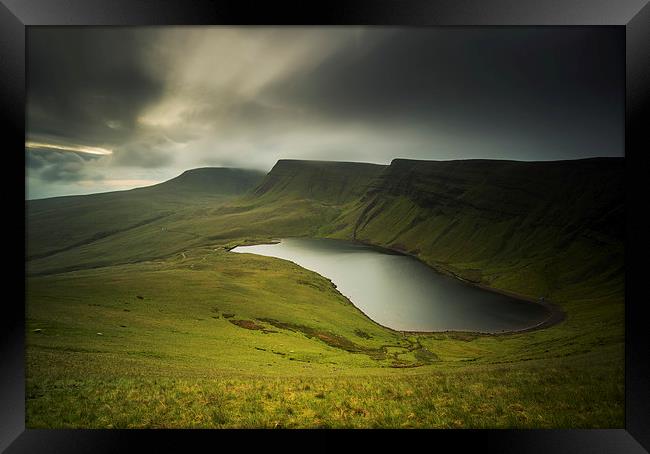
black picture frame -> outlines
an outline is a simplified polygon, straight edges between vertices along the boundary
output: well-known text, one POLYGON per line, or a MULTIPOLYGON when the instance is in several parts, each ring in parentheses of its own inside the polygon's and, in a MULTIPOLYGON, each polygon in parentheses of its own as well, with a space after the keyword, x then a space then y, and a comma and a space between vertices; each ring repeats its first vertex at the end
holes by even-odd
MULTIPOLYGON (((647 153, 643 146, 650 142, 648 128, 643 119, 648 116, 650 77, 650 10, 647 0, 381 0, 280 1, 251 3, 209 0, 0 0, 0 91, 2 123, 5 127, 3 158, 8 160, 2 180, 3 202, 17 213, 5 221, 15 227, 5 239, 15 248, 5 259, 7 264, 19 263, 24 257, 24 246, 17 238, 24 233, 25 194, 16 189, 25 186, 24 174, 19 171, 25 138, 25 59, 26 27, 37 25, 149 25, 221 24, 314 25, 503 26, 548 26, 579 25, 624 27, 626 36, 626 137, 625 144, 626 178, 626 310, 625 429, 611 430, 456 430, 414 431, 408 437, 409 445, 438 447, 451 444, 454 450, 472 448, 490 452, 511 453, 641 453, 650 450, 650 339, 644 316, 644 258, 647 254, 648 223, 639 215, 647 205, 644 190, 648 167, 647 153)), ((224 438, 243 435, 226 431, 110 430, 25 430, 24 309, 24 267, 5 266, 5 281, 14 292, 4 292, 0 325, 0 448, 8 453, 31 452, 128 452, 138 443, 149 451, 189 451, 198 443, 225 448, 224 438)), ((337 447, 332 431, 292 431, 282 445, 275 445, 276 432, 256 432, 254 436, 244 435, 245 448, 282 447, 307 433, 318 440, 320 448, 337 447)), ((372 431, 372 441, 382 443, 396 440, 392 431, 372 431)), ((368 435, 368 431, 355 431, 353 435, 368 435)))

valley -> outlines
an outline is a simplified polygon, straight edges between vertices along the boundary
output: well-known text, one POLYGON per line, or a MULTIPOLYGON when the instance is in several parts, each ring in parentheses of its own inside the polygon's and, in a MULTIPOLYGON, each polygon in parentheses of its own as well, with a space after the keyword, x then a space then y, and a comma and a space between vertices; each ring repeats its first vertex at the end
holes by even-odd
POLYGON ((236 169, 195 169, 160 185, 120 192, 27 201, 26 321, 27 427, 59 427, 457 427, 616 428, 624 426, 624 160, 616 157, 569 161, 537 162, 475 160, 451 161, 393 160, 390 165, 313 161, 280 160, 268 174, 236 169), (506 334, 484 334, 456 331, 417 333, 391 330, 369 319, 326 278, 283 259, 229 252, 235 246, 265 243, 296 237, 354 241, 411 255, 433 269, 475 285, 535 302, 541 297, 557 306, 565 316, 545 329, 506 334))

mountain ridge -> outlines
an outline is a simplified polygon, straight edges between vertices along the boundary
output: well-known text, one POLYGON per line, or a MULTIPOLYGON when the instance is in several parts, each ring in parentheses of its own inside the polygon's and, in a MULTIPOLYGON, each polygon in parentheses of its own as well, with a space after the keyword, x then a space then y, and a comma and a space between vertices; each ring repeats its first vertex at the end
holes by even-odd
POLYGON ((121 197, 134 198, 125 205, 135 208, 123 212, 124 203, 93 205, 92 196, 85 196, 88 203, 59 209, 28 211, 28 237, 29 265, 38 274, 110 263, 124 263, 172 254, 185 248, 209 244, 232 244, 288 236, 312 236, 355 240, 414 255, 436 269, 447 270, 467 280, 528 295, 546 294, 586 279, 595 282, 611 275, 620 283, 623 275, 623 182, 624 158, 603 158, 540 162, 488 160, 424 161, 397 158, 388 165, 326 161, 282 160, 254 187, 240 195, 216 196, 198 192, 172 190, 203 171, 188 171, 160 185, 123 192, 121 197))
POLYGON ((78 247, 85 247, 89 244, 170 216, 180 210, 193 206, 209 207, 213 204, 241 195, 250 190, 265 176, 262 172, 240 169, 209 167, 189 170, 167 181, 154 185, 125 190, 83 195, 66 196, 26 201, 27 245, 27 259, 46 257, 78 247))
POLYGON ((180 190, 223 194, 227 195, 242 194, 254 187, 258 184, 265 175, 262 171, 247 169, 224 167, 200 167, 186 170, 179 175, 171 179, 155 185, 135 189, 140 190, 145 190, 150 191, 155 189, 180 190))

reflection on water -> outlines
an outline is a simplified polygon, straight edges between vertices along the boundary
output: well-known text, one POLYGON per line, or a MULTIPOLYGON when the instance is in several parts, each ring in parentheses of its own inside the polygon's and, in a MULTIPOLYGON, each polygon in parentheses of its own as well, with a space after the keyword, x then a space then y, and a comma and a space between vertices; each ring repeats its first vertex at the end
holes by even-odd
POLYGON ((396 330, 415 331, 433 331, 460 330, 490 332, 520 329, 533 326, 547 318, 549 312, 538 304, 522 301, 467 285, 455 279, 439 274, 412 257, 384 252, 366 245, 345 241, 325 239, 289 238, 275 244, 235 247, 232 252, 249 253, 286 259, 328 278, 337 286, 338 290, 369 317, 380 324, 396 330))

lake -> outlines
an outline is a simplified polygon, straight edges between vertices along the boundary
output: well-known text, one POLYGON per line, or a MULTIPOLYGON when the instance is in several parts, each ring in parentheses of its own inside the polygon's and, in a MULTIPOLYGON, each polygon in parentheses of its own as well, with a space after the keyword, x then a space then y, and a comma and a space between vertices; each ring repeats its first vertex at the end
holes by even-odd
POLYGON ((279 243, 237 247, 231 250, 237 253, 250 253, 289 260, 330 279, 340 292, 371 319, 382 325, 396 330, 409 331, 443 331, 450 330, 488 332, 510 331, 528 328, 544 321, 549 315, 548 310, 539 304, 523 301, 468 285, 456 279, 438 273, 413 257, 382 250, 358 243, 331 239, 287 238, 279 243))

